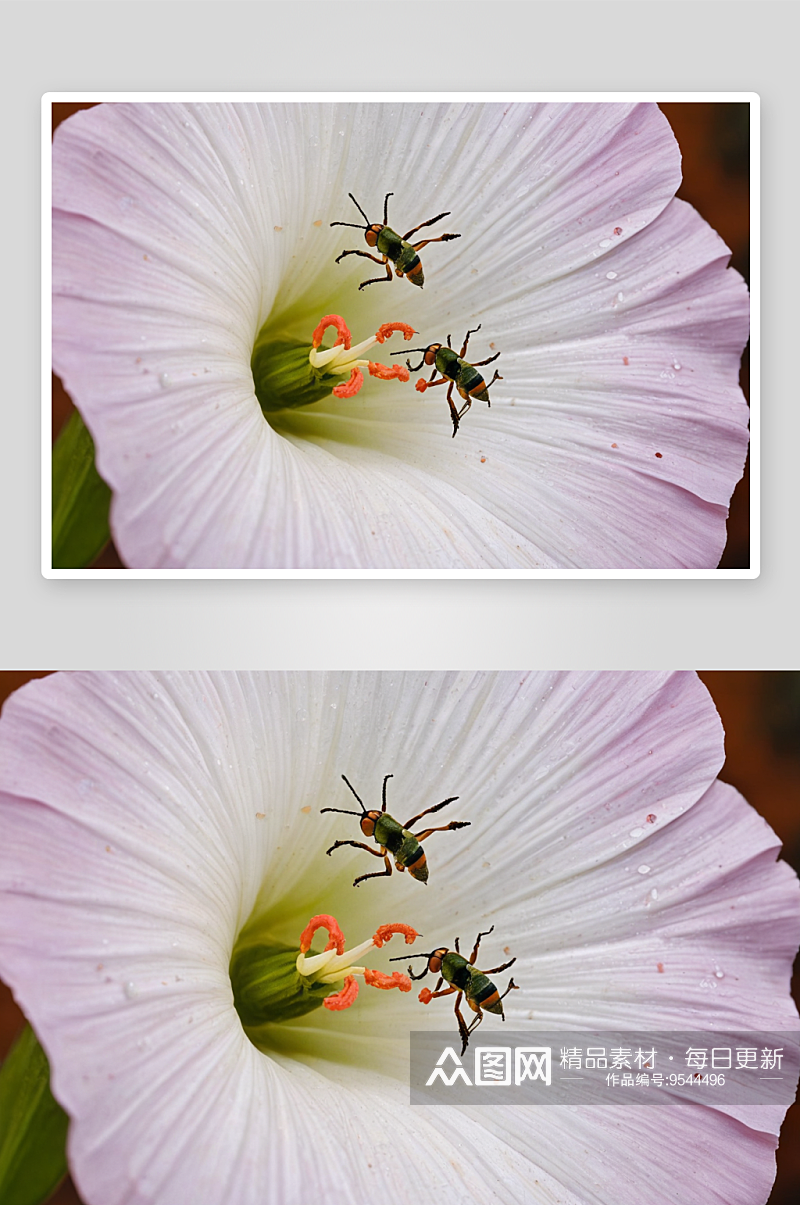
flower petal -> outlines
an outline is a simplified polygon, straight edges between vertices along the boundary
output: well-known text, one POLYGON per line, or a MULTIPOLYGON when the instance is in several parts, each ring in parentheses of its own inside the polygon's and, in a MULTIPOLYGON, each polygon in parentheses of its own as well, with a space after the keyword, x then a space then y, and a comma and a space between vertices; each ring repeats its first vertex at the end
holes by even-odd
MULTIPOLYGON (((96 1205, 186 1205, 197 1200, 304 1205, 310 1197, 366 1202, 387 1191, 402 1205, 418 1201, 420 1183, 435 1185, 441 1202, 485 1201, 489 1184, 498 1199, 522 1205, 555 1197, 575 1205, 607 1198, 657 1205, 680 1154, 683 1202, 750 1203, 763 1197, 772 1174, 776 1109, 744 1120, 698 1106, 648 1110, 410 1110, 405 1085, 408 1029, 442 1027, 443 1015, 400 993, 362 992, 354 1008, 332 1017, 319 1011, 280 1029, 267 1056, 247 1042, 233 1008, 227 967, 233 940, 252 906, 281 940, 298 935, 312 914, 334 911, 349 940, 411 922, 433 942, 497 924, 484 948, 509 945, 520 989, 508 1003, 507 1017, 540 1024, 678 1023, 702 1009, 707 1024, 789 1024, 788 969, 798 930, 797 881, 775 858, 775 837, 732 789, 713 782, 722 759, 721 730, 708 694, 692 675, 420 674, 374 675, 61 675, 31 684, 9 701, 0 724, 0 805, 5 839, 0 861, 0 952, 3 969, 54 1063, 54 1091, 72 1115, 71 1159, 82 1193, 96 1205), (357 831, 357 819, 318 816, 319 805, 336 806, 344 770, 369 808, 389 771, 389 810, 402 821, 458 791, 452 807, 471 827, 431 837, 431 882, 426 889, 398 874, 380 885, 350 886, 359 851, 332 861, 323 853, 328 835, 357 831), (397 1172, 413 1153, 414 1176, 397 1172)), ((373 951, 373 969, 393 951, 373 951)))
MULTIPOLYGON (((152 567, 361 568, 712 567, 724 543, 725 508, 745 452, 745 418, 731 375, 744 304, 732 300, 734 276, 709 267, 687 282, 693 301, 692 328, 683 337, 684 296, 668 282, 672 262, 697 262, 688 225, 661 226, 679 179, 679 153, 666 121, 655 105, 121 105, 83 111, 59 128, 54 147, 54 360, 96 440, 99 468, 114 490, 112 526, 128 565, 152 567), (375 298, 351 289, 359 261, 333 262, 343 234, 329 222, 350 220, 341 198, 351 189, 372 212, 375 181, 415 180, 414 211, 397 228, 442 204, 442 180, 455 214, 471 215, 458 242, 425 250, 436 270, 435 293, 392 286, 398 314, 441 339, 442 314, 483 315, 491 348, 502 341, 504 378, 490 414, 476 403, 454 444, 444 399, 392 385, 265 422, 255 399, 249 361, 254 335, 267 317, 277 335, 309 338, 323 302, 374 328, 375 298), (703 369, 679 395, 659 385, 652 403, 651 365, 711 332, 712 354, 697 354, 681 381, 703 369), (607 305, 595 284, 618 259, 636 299, 625 335, 608 329, 607 305), (611 372, 621 339, 627 347, 636 334, 645 372, 611 372), (656 239, 665 248, 659 281, 664 299, 656 310, 647 271, 656 239), (663 311, 671 305, 675 338, 663 339, 663 311), (650 304, 653 335, 634 329, 650 304)), ((392 211, 403 215, 408 200, 398 195, 392 211)))

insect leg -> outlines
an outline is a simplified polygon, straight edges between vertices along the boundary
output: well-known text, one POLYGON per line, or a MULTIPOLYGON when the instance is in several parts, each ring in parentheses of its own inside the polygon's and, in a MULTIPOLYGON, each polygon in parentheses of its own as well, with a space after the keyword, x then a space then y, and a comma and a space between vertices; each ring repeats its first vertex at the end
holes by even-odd
POLYGON ((474 328, 473 330, 468 330, 466 334, 464 343, 462 349, 459 356, 463 359, 465 355, 471 334, 476 333, 481 329, 482 324, 479 324, 478 328, 474 328))
POLYGON ((484 1014, 479 1005, 476 1005, 476 1016, 467 1030, 467 1037, 471 1034, 476 1027, 480 1024, 483 1019, 484 1014))
POLYGON ((510 967, 516 961, 516 957, 495 968, 492 968, 483 972, 486 976, 499 973, 510 967))
POLYGON ((468 826, 472 822, 451 822, 450 824, 441 827, 431 828, 420 834, 413 834, 417 839, 420 842, 427 838, 431 834, 438 831, 448 831, 457 829, 468 826))
POLYGON ((469 397, 461 408, 457 413, 459 421, 463 416, 471 407, 471 400, 469 397))
POLYGON ((377 877, 382 877, 391 876, 392 872, 391 862, 383 846, 380 851, 369 851, 375 853, 379 856, 383 856, 385 867, 384 871, 380 872, 373 872, 359 876, 353 881, 353 887, 366 879, 377 877))
POLYGON ((416 252, 430 244, 441 241, 449 241, 461 237, 459 234, 445 234, 437 238, 427 239, 412 245, 416 252))
MULTIPOLYGON (((443 997, 452 994, 458 990, 456 987, 451 987, 442 991, 436 991, 431 994, 431 999, 443 997)), ((439 983, 443 982, 440 978, 439 983)))
POLYGON ((420 819, 426 815, 440 810, 447 805, 457 800, 460 797, 451 797, 433 806, 426 809, 422 812, 413 817, 402 826, 408 830, 420 819))
MULTIPOLYGON (((392 272, 388 257, 384 256, 382 261, 386 269, 386 277, 372 278, 360 283, 358 287, 359 291, 373 283, 378 283, 384 281, 392 281, 392 272)), ((371 259, 375 257, 367 257, 371 259)))
MULTIPOLYGON (((446 211, 424 222, 413 228, 406 233, 402 237, 404 241, 408 240, 412 234, 423 228, 434 224, 444 217, 449 215, 451 211, 446 211)), ((461 237, 459 236, 448 236, 451 237, 461 237)))
POLYGON ((363 843, 356 842, 351 840, 337 840, 326 852, 329 856, 334 849, 345 846, 350 846, 364 850, 373 855, 379 857, 383 856, 378 850, 363 843))
MULTIPOLYGON (((519 986, 515 984, 512 977, 510 980, 505 992, 498 998, 501 1000, 512 990, 519 990, 519 986)), ((503 1021, 505 1018, 503 1015, 503 1021)))
MULTIPOLYGON (((428 382, 428 388, 433 387, 444 384, 450 382, 452 387, 453 382, 449 380, 451 379, 446 377, 442 377, 438 380, 434 381, 432 377, 428 382)), ((436 371, 434 369, 434 377, 436 371)))
POLYGON ((492 362, 498 358, 501 353, 499 352, 491 357, 483 361, 473 363, 473 367, 484 366, 492 362))
POLYGON ((452 391, 454 382, 451 380, 447 395, 447 401, 450 409, 450 413, 453 424, 453 438, 454 438, 458 430, 460 418, 464 411, 457 411, 455 405, 452 400, 452 391))
POLYGON ((493 924, 490 929, 490 930, 478 933, 473 951, 469 960, 470 964, 474 965, 477 955, 482 937, 491 934, 494 928, 493 924))
POLYGON ((335 262, 337 263, 346 256, 353 255, 361 256, 381 265, 385 263, 385 258, 380 258, 372 255, 368 252, 358 249, 344 250, 336 259, 335 262))
MULTIPOLYGON (((384 777, 382 792, 382 812, 385 813, 387 806, 386 789, 388 780, 393 776, 393 774, 389 774, 384 777)), ((392 193, 387 195, 393 195, 392 193)))
POLYGON ((467 1027, 459 1007, 462 999, 462 993, 460 990, 455 1003, 455 1009, 454 1009, 458 1024, 459 1034, 462 1040, 462 1045, 461 1056, 465 1053, 468 1044, 470 1031, 467 1027))

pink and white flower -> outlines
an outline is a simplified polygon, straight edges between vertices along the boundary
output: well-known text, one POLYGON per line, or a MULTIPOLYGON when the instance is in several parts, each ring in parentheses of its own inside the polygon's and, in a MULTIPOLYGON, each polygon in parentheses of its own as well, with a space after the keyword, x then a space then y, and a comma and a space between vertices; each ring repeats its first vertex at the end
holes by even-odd
POLYGON ((723 549, 728 502, 742 471, 747 445, 747 408, 738 385, 739 358, 748 333, 748 294, 720 238, 676 194, 681 156, 666 120, 654 104, 411 103, 113 104, 78 113, 58 128, 53 149, 53 361, 95 439, 98 468, 113 489, 112 530, 122 557, 131 568, 395 570, 675 569, 716 567, 723 549), (371 331, 395 316, 421 332, 424 345, 482 326, 469 346, 475 360, 502 352, 491 407, 475 404, 454 439, 444 399, 397 380, 265 416, 256 399, 250 361, 256 339, 308 342, 321 313, 341 313, 352 329, 371 331), (398 279, 359 291, 363 260, 335 258, 361 236, 330 225, 354 216, 348 192, 380 220, 384 194, 393 191, 388 222, 401 233, 446 207, 459 240, 425 248, 425 290, 398 279))
MULTIPOLYGON (((735 790, 715 779, 724 759, 720 721, 703 686, 690 674, 85 674, 55 676, 28 685, 7 703, 0 726, 0 967, 52 1060, 53 1090, 72 1118, 69 1149, 72 1172, 88 1205, 305 1204, 309 1201, 417 1203, 422 1182, 443 1202, 536 1201, 662 1205, 666 1185, 679 1181, 683 1204, 754 1205, 768 1196, 782 1109, 718 1110, 710 1101, 658 1109, 411 1109, 407 1086, 408 1031, 443 1028, 445 1014, 400 991, 364 991, 346 1011, 319 1011, 265 1029, 253 1046, 234 1007, 228 964, 243 929, 295 948, 310 916, 374 938, 366 943, 375 972, 384 921, 399 918, 434 946, 493 925, 516 961, 506 1017, 521 1027, 775 1029, 793 1027, 789 975, 800 926, 796 877, 777 856, 776 836, 735 790), (343 769, 367 799, 379 799, 383 775, 394 772, 389 808, 402 815, 456 792, 468 829, 431 838, 427 887, 399 875, 351 886, 366 853, 324 855, 347 818, 319 813, 341 799, 343 769)), ((335 978, 359 953, 340 956, 332 930, 335 978)))

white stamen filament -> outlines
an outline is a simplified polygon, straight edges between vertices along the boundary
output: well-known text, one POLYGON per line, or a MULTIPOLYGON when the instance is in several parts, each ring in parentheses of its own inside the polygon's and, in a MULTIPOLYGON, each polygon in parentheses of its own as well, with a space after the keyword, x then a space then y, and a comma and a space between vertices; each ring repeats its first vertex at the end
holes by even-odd
POLYGON ((309 354, 309 360, 312 366, 317 369, 327 367, 329 372, 347 374, 356 366, 365 366, 370 362, 359 358, 360 354, 375 345, 379 341, 373 336, 346 350, 342 344, 322 350, 312 348, 309 354))
POLYGON ((360 955, 376 946, 372 938, 337 956, 335 948, 310 957, 302 953, 298 955, 296 964, 298 972, 305 977, 314 979, 319 982, 332 983, 345 978, 347 974, 363 974, 366 968, 352 965, 360 955))

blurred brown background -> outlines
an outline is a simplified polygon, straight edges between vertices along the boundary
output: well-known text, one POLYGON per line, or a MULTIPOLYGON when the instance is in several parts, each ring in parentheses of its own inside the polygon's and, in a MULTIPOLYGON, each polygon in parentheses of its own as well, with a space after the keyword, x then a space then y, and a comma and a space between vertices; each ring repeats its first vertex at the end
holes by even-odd
MULTIPOLYGON (((800 672, 713 672, 700 673, 721 715, 726 734, 726 762, 720 777, 738 788, 761 815, 765 817, 784 843, 784 857, 796 870, 800 868, 800 672)), ((787 1115, 778 1156, 778 1176, 769 1205, 794 1205, 800 1198, 800 1106, 796 1103, 787 1115)), ((7 988, 0 983, 0 1060, 24 1022, 7 988)), ((0 701, 32 677, 43 676, 39 673, 12 672, 0 672, 0 701)), ((81 1201, 68 1181, 51 1200, 58 1205, 75 1205, 81 1201)), ((796 1001, 800 984, 796 977, 794 985, 796 1001)))
MULTIPOLYGON (((749 283, 749 105, 741 103, 689 103, 672 102, 659 105, 671 124, 683 155, 683 182, 677 195, 692 204, 719 233, 732 251, 731 265, 739 271, 749 283)), ((719 567, 725 569, 748 568, 750 564, 750 503, 748 467, 732 498, 728 528, 728 542, 719 567)), ((55 438, 74 407, 57 376, 53 376, 53 434, 55 438)), ((89 104, 53 104, 53 129, 79 109, 93 107, 89 104)), ((124 567, 111 544, 91 567, 96 568, 115 568, 124 567)), ((749 398, 749 344, 743 358, 741 381, 745 396, 749 398)))

